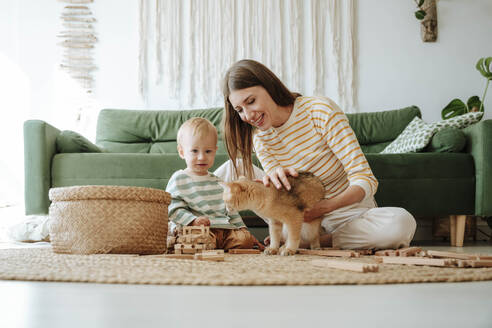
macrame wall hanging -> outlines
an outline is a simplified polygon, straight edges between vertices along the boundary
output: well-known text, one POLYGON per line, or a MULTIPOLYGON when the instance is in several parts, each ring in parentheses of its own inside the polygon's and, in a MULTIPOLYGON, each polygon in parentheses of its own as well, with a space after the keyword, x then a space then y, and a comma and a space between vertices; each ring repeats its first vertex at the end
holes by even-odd
POLYGON ((354 0, 200 0, 158 0, 152 1, 140 0, 139 13, 140 24, 139 73, 139 92, 146 101, 150 80, 154 81, 160 92, 181 100, 180 104, 188 106, 200 99, 209 106, 222 104, 220 85, 221 79, 228 67, 237 60, 247 58, 258 60, 274 71, 291 90, 306 94, 336 97, 343 110, 349 112, 356 110, 355 55, 355 17, 354 0))
POLYGON ((57 37, 63 39, 59 44, 63 49, 62 60, 60 67, 68 73, 70 77, 78 81, 81 87, 88 93, 92 93, 94 83, 94 79, 92 73, 96 68, 93 57, 93 50, 97 41, 94 25, 96 21, 91 10, 90 6, 93 0, 58 0, 69 4, 64 6, 62 13, 60 17, 62 21, 62 29, 57 37))

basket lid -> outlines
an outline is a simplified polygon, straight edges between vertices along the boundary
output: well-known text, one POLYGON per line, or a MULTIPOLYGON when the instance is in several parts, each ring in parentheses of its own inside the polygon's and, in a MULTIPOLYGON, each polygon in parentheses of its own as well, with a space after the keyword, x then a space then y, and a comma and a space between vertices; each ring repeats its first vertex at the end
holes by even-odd
POLYGON ((76 186, 51 188, 49 191, 49 200, 54 201, 83 200, 129 200, 155 202, 170 204, 171 199, 171 195, 165 191, 158 189, 145 187, 123 186, 104 186, 88 185, 86 186, 76 186))

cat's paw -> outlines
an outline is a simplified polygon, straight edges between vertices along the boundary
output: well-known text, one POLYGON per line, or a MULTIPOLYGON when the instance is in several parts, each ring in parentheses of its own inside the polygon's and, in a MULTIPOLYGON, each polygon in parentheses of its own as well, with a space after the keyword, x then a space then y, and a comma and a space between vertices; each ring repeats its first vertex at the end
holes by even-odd
POLYGON ((267 255, 274 255, 278 254, 278 248, 276 248, 266 247, 264 251, 264 254, 267 255))
POLYGON ((285 247, 280 250, 280 255, 283 256, 289 256, 294 255, 296 254, 296 250, 294 249, 290 249, 285 247))

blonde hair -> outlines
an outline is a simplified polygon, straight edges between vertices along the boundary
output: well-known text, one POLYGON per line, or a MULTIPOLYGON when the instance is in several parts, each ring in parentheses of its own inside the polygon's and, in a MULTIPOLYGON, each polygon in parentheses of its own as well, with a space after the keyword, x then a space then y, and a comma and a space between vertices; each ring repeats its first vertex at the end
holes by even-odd
POLYGON ((223 82, 222 88, 224 99, 224 114, 222 120, 222 126, 224 134, 224 139, 226 148, 233 165, 236 175, 238 175, 238 168, 236 162, 238 158, 242 158, 242 164, 241 171, 248 177, 252 179, 254 175, 252 160, 253 144, 252 138, 254 129, 251 125, 241 120, 240 116, 229 101, 229 96, 232 91, 239 90, 255 86, 261 86, 266 90, 274 102, 280 106, 286 106, 294 104, 296 98, 301 95, 297 93, 292 93, 272 71, 262 64, 253 60, 244 59, 239 61, 232 65, 226 73, 223 82))
POLYGON ((204 118, 198 117, 194 117, 189 119, 182 124, 178 130, 177 135, 177 144, 181 145, 185 132, 191 132, 191 136, 197 136, 200 138, 213 134, 217 142, 218 137, 217 128, 208 120, 204 118))

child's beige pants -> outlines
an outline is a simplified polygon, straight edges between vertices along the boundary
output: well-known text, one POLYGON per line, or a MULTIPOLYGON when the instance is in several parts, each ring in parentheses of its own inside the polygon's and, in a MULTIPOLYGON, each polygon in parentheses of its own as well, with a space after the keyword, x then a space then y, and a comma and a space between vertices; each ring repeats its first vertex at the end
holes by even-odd
POLYGON ((256 239, 254 237, 247 228, 241 228, 239 229, 211 229, 211 231, 215 236, 215 245, 214 249, 221 249, 225 250, 241 248, 244 249, 252 249, 255 244, 256 239))

